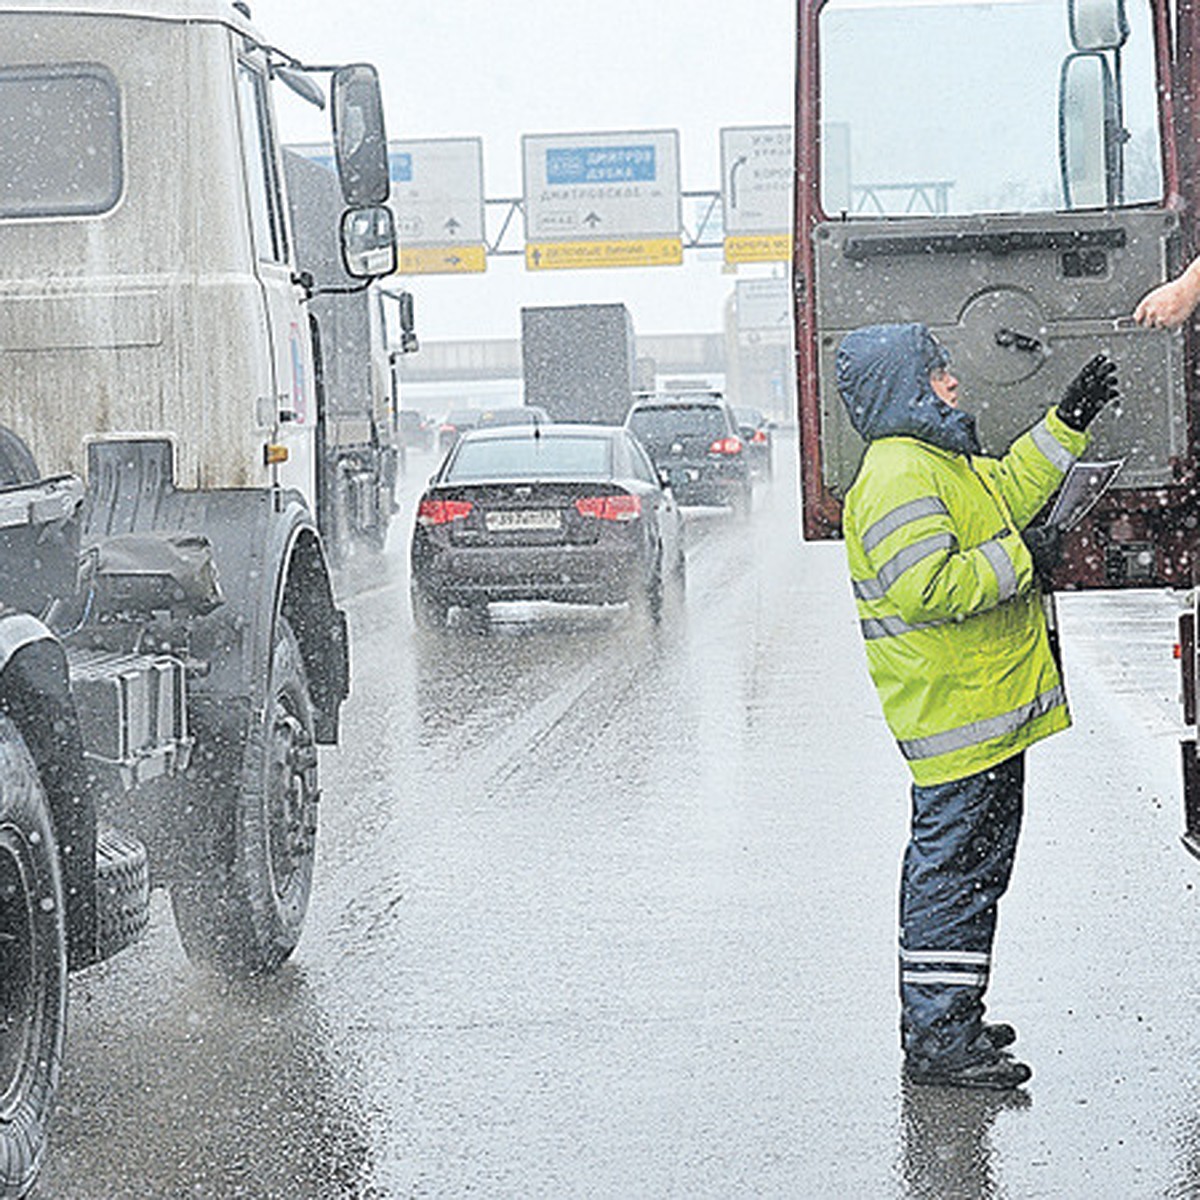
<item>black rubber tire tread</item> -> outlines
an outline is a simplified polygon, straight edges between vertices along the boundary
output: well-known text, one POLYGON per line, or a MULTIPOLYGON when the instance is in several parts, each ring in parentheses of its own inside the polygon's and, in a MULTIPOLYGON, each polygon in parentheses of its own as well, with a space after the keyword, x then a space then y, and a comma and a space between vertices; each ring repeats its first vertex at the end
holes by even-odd
MULTIPOLYGON (((15 1064, 9 1079, 0 1080, 0 1088, 17 1079, 13 1101, 0 1116, 0 1199, 9 1200, 24 1196, 32 1188, 45 1153, 47 1129, 56 1100, 66 1028, 67 968, 63 889, 52 820, 37 769, 15 724, 0 714, 0 836, 8 846, 0 851, 10 863, 21 862, 17 901, 10 895, 0 898, 12 921, 18 903, 27 908, 32 963, 30 1003, 18 1025, 33 1019, 32 1034, 21 1055, 10 1060, 15 1064)), ((0 1019, 15 1015, 1 1012, 0 1019)))
POLYGON ((685 600, 687 588, 687 561, 684 551, 680 548, 671 575, 671 584, 677 601, 682 604, 685 600))
POLYGON ((414 582, 410 586, 410 606, 414 625, 420 630, 430 632, 441 632, 446 629, 449 610, 449 606, 438 600, 419 584, 414 582))
POLYGON ((665 593, 661 558, 661 551, 650 579, 647 584, 646 598, 645 602, 649 617, 656 624, 661 622, 663 617, 665 593))
POLYGON ((734 518, 740 521, 748 520, 752 514, 753 504, 753 486, 748 480, 736 495, 732 506, 734 518))
POLYGON ((172 885, 171 896, 177 928, 189 959, 238 979, 276 972, 293 952, 301 934, 311 889, 314 858, 318 789, 312 701, 296 635, 282 615, 278 620, 270 670, 268 718, 253 722, 247 737, 236 804, 234 860, 231 867, 212 862, 172 885), (276 886, 271 847, 271 795, 273 716, 281 700, 301 728, 312 755, 311 776, 312 814, 307 853, 297 858, 295 873, 282 892, 276 886))
POLYGON ((138 940, 148 927, 150 915, 150 895, 148 857, 145 846, 135 839, 112 829, 100 829, 97 836, 96 867, 97 961, 103 961, 138 940))

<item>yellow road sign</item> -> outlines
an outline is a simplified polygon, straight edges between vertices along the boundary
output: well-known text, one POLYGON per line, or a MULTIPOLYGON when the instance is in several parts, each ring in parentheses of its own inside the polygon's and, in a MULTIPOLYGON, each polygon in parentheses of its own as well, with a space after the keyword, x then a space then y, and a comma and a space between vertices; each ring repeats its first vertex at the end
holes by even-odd
POLYGON ((617 241, 574 241, 527 243, 525 250, 526 267, 530 270, 565 269, 602 267, 682 265, 683 257, 682 239, 678 238, 648 238, 617 241))
POLYGON ((724 240, 724 259, 726 263, 740 263, 790 261, 792 257, 792 237, 787 234, 727 235, 724 240))
POLYGON ((486 247, 481 245, 422 246, 410 247, 401 245, 398 274, 403 275, 441 273, 477 273, 486 271, 486 247))

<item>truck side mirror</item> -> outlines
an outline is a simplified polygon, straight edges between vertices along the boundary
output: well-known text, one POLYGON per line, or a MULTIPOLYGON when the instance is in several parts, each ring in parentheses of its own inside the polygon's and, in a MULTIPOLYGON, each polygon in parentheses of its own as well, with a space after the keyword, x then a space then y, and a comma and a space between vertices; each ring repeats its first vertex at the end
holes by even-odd
POLYGON ((375 68, 366 63, 340 67, 333 73, 331 87, 333 136, 337 165, 343 196, 347 204, 356 207, 382 204, 387 200, 390 189, 387 143, 380 86, 375 68))
POLYGON ((340 231, 343 262, 347 273, 355 278, 370 279, 393 273, 397 267, 397 254, 394 218, 390 209, 383 205, 347 209, 342 217, 340 231))
POLYGON ((404 354, 415 352, 419 349, 419 344, 415 329, 415 312, 414 299, 412 293, 407 291, 401 291, 398 296, 399 321, 401 336, 401 349, 404 354))
POLYGON ((1122 191, 1122 130, 1117 96, 1112 73, 1106 58, 1101 52, 1086 51, 1070 55, 1064 61, 1060 78, 1059 101, 1059 155, 1064 204, 1069 209, 1106 207, 1118 201, 1122 191))
POLYGON ((1124 0, 1069 0, 1068 12, 1071 43, 1077 51, 1119 50, 1129 37, 1129 27, 1125 11, 1124 0))

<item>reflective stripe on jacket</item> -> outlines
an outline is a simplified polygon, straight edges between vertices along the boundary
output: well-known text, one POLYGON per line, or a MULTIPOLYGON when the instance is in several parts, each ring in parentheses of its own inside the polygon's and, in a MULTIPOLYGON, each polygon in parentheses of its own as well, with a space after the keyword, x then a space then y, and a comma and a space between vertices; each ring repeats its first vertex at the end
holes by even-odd
POLYGON ((871 674, 881 698, 885 716, 918 785, 932 785, 962 778, 993 766, 1070 723, 1065 695, 1051 651, 1032 561, 1019 533, 1052 495, 1088 438, 1064 425, 1053 410, 998 459, 954 453, 910 437, 886 437, 870 443, 856 479, 845 500, 843 522, 849 565, 871 674))

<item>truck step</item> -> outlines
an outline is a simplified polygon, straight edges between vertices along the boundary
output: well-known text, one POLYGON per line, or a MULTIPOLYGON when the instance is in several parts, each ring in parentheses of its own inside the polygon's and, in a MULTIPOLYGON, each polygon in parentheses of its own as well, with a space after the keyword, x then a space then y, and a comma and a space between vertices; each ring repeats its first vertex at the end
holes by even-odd
POLYGON ((92 763, 116 775, 126 790, 155 777, 177 773, 186 767, 191 745, 187 730, 185 666, 178 658, 166 654, 150 655, 72 646, 67 651, 73 692, 76 696, 85 751, 92 763))
POLYGON ((147 850, 141 842, 116 830, 103 828, 98 831, 96 866, 97 934, 96 962, 106 959, 140 938, 149 923, 149 875, 147 850))

